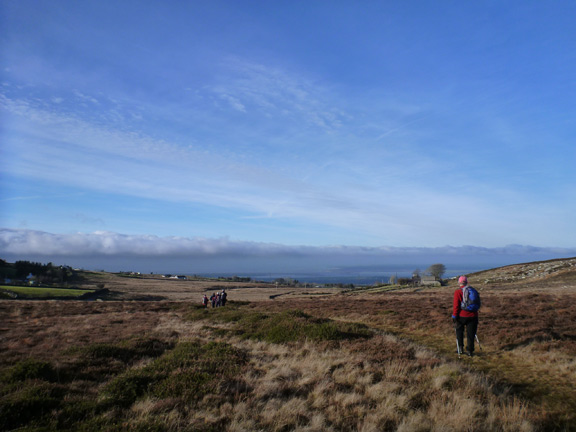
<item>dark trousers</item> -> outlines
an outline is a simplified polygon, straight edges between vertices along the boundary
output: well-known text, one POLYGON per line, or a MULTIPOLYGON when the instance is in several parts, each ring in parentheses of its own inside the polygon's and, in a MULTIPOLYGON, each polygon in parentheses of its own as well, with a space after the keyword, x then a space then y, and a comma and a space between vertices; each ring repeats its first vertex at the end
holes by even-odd
POLYGON ((461 350, 463 349, 464 331, 465 326, 466 328, 467 344, 466 349, 468 352, 473 353, 474 349, 475 336, 477 331, 478 323, 478 317, 459 317, 456 323, 456 333, 459 346, 461 350))

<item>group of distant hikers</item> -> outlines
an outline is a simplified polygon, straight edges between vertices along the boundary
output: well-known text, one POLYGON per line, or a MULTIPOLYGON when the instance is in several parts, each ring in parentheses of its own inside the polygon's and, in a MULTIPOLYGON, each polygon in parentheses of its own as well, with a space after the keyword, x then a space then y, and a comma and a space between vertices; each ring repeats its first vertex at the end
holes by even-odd
POLYGON ((205 308, 207 308, 210 303, 212 307, 213 308, 219 307, 221 306, 225 306, 225 305, 227 301, 227 294, 225 290, 220 291, 222 292, 218 292, 214 293, 209 297, 205 294, 202 299, 202 303, 205 308))
MULTIPOLYGON (((468 280, 466 276, 460 276, 458 280, 459 288, 455 290, 453 298, 453 309, 452 318, 455 328, 457 344, 457 355, 465 354, 471 357, 474 355, 475 345, 475 340, 479 343, 477 335, 478 321, 478 312, 481 306, 480 296, 477 290, 468 284, 468 280), (464 352, 464 332, 466 335, 467 344, 464 352)), ((209 297, 205 294, 202 299, 202 304, 207 309, 210 303, 213 308, 225 306, 227 301, 227 294, 225 290, 221 290, 223 291, 214 293, 209 297)))

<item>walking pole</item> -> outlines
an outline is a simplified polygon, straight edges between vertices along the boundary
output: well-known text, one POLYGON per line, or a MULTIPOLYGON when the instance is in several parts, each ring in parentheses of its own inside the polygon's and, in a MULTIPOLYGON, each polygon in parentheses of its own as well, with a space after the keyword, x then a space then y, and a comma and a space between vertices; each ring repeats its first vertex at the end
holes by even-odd
POLYGON ((478 338, 477 334, 475 334, 475 338, 477 342, 480 349, 481 351, 482 349, 482 347, 478 338))
POLYGON ((459 345, 457 332, 456 327, 455 325, 454 327, 456 335, 456 340, 457 348, 458 358, 461 359, 461 351, 459 345))

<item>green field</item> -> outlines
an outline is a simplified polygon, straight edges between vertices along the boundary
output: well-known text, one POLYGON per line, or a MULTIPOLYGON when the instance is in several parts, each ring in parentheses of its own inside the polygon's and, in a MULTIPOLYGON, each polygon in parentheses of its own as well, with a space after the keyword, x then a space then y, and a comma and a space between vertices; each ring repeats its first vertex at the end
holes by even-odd
POLYGON ((68 289, 66 288, 54 288, 32 287, 10 286, 0 286, 0 289, 16 293, 19 297, 32 298, 49 298, 62 297, 75 298, 87 293, 91 293, 95 290, 68 289))

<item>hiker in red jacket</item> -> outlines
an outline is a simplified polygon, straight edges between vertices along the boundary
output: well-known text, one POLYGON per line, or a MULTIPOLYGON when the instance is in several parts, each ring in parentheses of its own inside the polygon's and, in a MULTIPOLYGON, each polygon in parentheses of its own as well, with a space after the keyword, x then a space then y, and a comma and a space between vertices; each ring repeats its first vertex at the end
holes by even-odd
POLYGON ((462 353, 464 334, 464 327, 466 327, 467 342, 466 353, 468 356, 472 357, 474 352, 474 345, 478 324, 478 311, 473 312, 462 309, 462 306, 464 290, 468 285, 468 281, 466 276, 460 276, 458 282, 460 287, 454 292, 453 303, 453 310, 452 319, 456 328, 456 334, 458 343, 458 347, 460 351, 458 354, 462 353))

